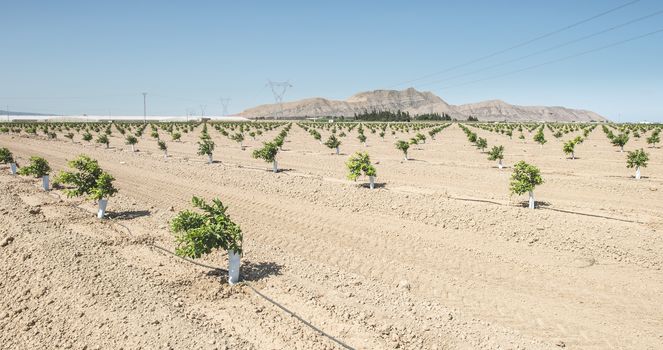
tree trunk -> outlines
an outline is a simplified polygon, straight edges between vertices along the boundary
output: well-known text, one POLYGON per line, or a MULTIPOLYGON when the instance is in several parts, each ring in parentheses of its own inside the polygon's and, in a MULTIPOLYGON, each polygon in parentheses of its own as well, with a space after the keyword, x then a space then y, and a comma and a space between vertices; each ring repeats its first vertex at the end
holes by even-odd
POLYGON ((135 148, 133 144, 132 143, 131 148, 132 152, 135 152, 135 148))
POLYGON ((103 199, 103 198, 99 200, 98 205, 98 213, 97 215, 98 219, 103 219, 105 215, 106 207, 107 207, 108 199, 103 199))
POLYGON ((42 178, 42 184, 44 191, 49 191, 49 175, 44 175, 42 178))
POLYGON ((499 159, 498 162, 498 167, 499 169, 503 169, 502 159, 499 159))
POLYGON ((571 154, 572 154, 572 160, 575 160, 575 156, 573 151, 571 154))
POLYGON ((167 150, 164 150, 164 158, 168 158, 168 154, 167 150))
POLYGON ((404 160, 407 161, 409 160, 407 152, 404 152, 404 160))
POLYGON ((17 171, 17 168, 16 163, 10 163, 10 171, 12 175, 16 175, 17 171))
POLYGON ((235 251, 230 251, 229 249, 228 254, 228 272, 229 276, 228 281, 230 285, 236 284, 239 280, 240 272, 241 258, 240 254, 235 251))
POLYGON ((339 147, 336 147, 336 152, 335 150, 337 156, 338 154, 339 156, 339 147))
POLYGON ((208 164, 212 164, 213 162, 212 154, 208 154, 208 164))
POLYGON ((370 189, 374 189, 375 184, 374 183, 374 176, 369 176, 369 185, 370 189))
POLYGON ((635 177, 636 179, 640 179, 641 177, 641 171, 639 166, 636 167, 636 172, 635 177))
POLYGON ((277 161, 278 160, 274 159, 273 164, 273 172, 276 173, 278 172, 278 166, 277 161))
POLYGON ((534 209, 535 207, 535 201, 533 193, 533 191, 529 191, 529 209, 534 209))

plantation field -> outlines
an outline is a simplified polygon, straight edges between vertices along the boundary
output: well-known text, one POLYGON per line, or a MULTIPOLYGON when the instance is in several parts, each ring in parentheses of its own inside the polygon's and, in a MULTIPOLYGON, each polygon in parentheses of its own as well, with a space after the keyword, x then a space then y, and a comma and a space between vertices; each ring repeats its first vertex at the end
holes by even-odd
MULTIPOLYGON (((253 151, 277 137, 287 124, 276 124, 254 139, 244 132, 244 149, 210 124, 208 133, 215 145, 212 164, 196 152, 203 125, 195 125, 176 142, 158 124, 158 132, 167 145, 167 159, 147 128, 132 151, 116 128, 108 137, 109 146, 81 139, 82 131, 74 132, 73 141, 63 137, 67 130, 52 130, 56 138, 24 132, 0 132, 0 147, 10 148, 21 167, 34 155, 47 159, 55 175, 79 154, 88 154, 116 179, 117 194, 108 201, 108 221, 94 218, 95 204, 80 198, 67 198, 61 190, 42 191, 36 178, 9 175, 8 167, 0 166, 0 344, 9 349, 67 347, 75 348, 332 349, 343 348, 256 294, 252 287, 341 342, 358 349, 658 349, 663 343, 663 150, 646 144, 653 129, 627 141, 624 152, 613 146, 600 125, 592 129, 582 143, 576 145, 573 160, 561 150, 564 143, 584 133, 576 129, 556 139, 549 128, 542 128, 547 142, 541 147, 526 128, 523 140, 477 127, 485 124, 462 124, 492 146, 504 145, 504 170, 470 142, 459 123, 422 124, 421 130, 386 129, 384 140, 365 123, 366 147, 358 139, 358 127, 343 130, 339 152, 324 145, 332 131, 319 125, 293 123, 277 156, 279 173, 272 172, 272 164, 252 157, 253 151), (224 274, 191 264, 152 246, 176 249, 168 223, 180 210, 189 209, 192 196, 221 199, 245 234, 241 276, 245 282, 229 287, 224 274), (534 189, 538 209, 527 209, 527 197, 509 194, 512 166, 521 159, 540 168, 544 183, 534 189), (375 189, 368 189, 368 179, 347 180, 346 160, 356 151, 367 151, 377 173, 375 189), (638 181, 633 168, 626 168, 627 152, 642 148, 650 158, 638 181), (410 144, 407 160, 394 145, 397 140, 409 140, 421 131, 426 143, 410 144), (432 140, 427 132, 436 127, 443 127, 432 140), (318 129, 322 143, 305 129, 318 129)), ((226 268, 226 252, 216 252, 198 262, 226 268)), ((220 128, 232 135, 237 131, 225 124, 220 128)))

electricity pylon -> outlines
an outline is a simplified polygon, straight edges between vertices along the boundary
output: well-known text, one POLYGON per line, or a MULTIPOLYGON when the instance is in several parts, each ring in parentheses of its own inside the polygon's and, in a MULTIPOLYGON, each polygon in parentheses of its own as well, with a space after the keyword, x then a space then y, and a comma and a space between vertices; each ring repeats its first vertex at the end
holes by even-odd
POLYGON ((283 115, 283 97, 287 89, 292 86, 288 81, 284 82, 274 82, 268 79, 266 86, 270 87, 273 93, 275 101, 279 106, 279 111, 274 117, 276 120, 278 114, 281 118, 283 115))
POLYGON ((228 115, 228 104, 230 103, 231 99, 232 98, 226 98, 222 97, 219 99, 222 105, 222 116, 224 116, 228 115))

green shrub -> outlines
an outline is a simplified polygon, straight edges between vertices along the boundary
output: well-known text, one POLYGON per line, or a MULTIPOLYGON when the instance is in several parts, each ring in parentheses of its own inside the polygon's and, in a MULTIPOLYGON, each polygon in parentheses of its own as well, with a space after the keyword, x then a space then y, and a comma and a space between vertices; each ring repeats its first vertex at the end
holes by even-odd
POLYGON ((200 209, 202 213, 186 210, 181 212, 172 220, 170 225, 171 229, 175 235, 177 245, 176 254, 183 257, 192 258, 197 258, 210 253, 215 249, 231 250, 241 254, 243 237, 240 227, 232 221, 226 213, 227 207, 225 207, 219 199, 214 199, 210 206, 203 200, 195 196, 191 199, 194 207, 200 209))

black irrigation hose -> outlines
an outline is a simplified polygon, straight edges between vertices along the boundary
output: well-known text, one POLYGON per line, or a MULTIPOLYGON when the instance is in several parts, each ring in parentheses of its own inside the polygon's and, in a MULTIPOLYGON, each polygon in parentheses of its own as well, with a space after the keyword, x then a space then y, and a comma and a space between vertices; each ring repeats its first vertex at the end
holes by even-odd
POLYGON ((269 302, 276 306, 291 316, 297 319, 312 329, 331 340, 340 346, 346 349, 354 350, 354 348, 344 343, 332 336, 323 331, 301 317, 286 308, 277 302, 268 297, 260 292, 256 289, 250 284, 246 282, 246 285, 258 295, 269 302))
MULTIPOLYGON (((550 210, 565 213, 586 216, 599 218, 624 222, 631 223, 644 224, 648 224, 645 222, 639 221, 613 217, 596 214, 585 213, 567 210, 555 208, 545 207, 539 207, 540 209, 550 210)), ((479 199, 475 199, 458 197, 454 197, 450 196, 449 199, 457 200, 462 201, 476 202, 493 204, 503 206, 512 206, 498 202, 489 200, 479 199)))
MULTIPOLYGON (((354 350, 356 349, 344 343, 333 336, 325 332, 279 303, 259 291, 248 282, 243 282, 243 284, 250 288, 254 293, 283 311, 289 315, 295 318, 313 330, 337 344, 342 347, 349 350, 354 350)), ((205 265, 184 257, 181 257, 163 247, 157 245, 152 243, 150 245, 166 253, 174 256, 193 264, 213 270, 227 272, 227 270, 222 268, 205 265)), ((132 231, 125 225, 115 220, 110 221, 126 229, 129 235, 133 236, 132 231)))

